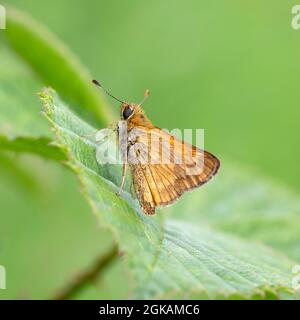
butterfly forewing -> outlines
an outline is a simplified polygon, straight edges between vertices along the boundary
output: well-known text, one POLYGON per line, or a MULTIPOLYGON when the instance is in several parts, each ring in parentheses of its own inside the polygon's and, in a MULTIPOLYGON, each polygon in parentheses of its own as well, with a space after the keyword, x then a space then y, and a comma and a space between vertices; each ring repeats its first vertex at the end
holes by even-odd
POLYGON ((143 211, 147 214, 155 214, 155 207, 164 206, 170 204, 177 200, 185 191, 191 190, 202 185, 217 173, 220 164, 218 159, 210 153, 200 149, 185 142, 179 140, 158 128, 151 129, 144 127, 136 127, 128 133, 128 162, 131 167, 134 187, 143 211))

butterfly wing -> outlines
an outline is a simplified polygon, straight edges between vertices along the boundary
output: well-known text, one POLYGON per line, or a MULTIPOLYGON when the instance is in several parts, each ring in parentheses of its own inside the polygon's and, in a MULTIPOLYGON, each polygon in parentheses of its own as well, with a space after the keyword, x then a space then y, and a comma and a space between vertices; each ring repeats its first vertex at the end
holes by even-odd
POLYGON ((146 214, 154 214, 156 207, 165 206, 174 202, 185 192, 193 189, 202 185, 212 178, 217 173, 220 163, 218 159, 210 153, 200 149, 185 142, 180 141, 162 130, 158 128, 150 129, 142 127, 136 127, 128 133, 128 160, 132 173, 134 187, 141 206, 143 210, 146 214))

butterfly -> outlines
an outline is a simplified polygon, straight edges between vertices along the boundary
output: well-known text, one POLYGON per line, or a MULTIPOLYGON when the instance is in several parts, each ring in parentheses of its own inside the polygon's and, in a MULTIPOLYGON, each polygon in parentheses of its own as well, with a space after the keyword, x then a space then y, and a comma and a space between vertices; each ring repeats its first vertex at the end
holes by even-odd
POLYGON ((100 87, 109 95, 121 103, 120 114, 122 126, 118 126, 117 131, 123 152, 123 162, 122 179, 118 194, 121 194, 125 182, 127 166, 129 165, 133 182, 134 189, 140 204, 142 211, 146 214, 151 215, 155 214, 156 208, 166 206, 175 202, 184 192, 189 191, 201 186, 210 180, 217 173, 220 166, 220 161, 212 154, 188 143, 180 140, 155 126, 153 124, 146 115, 141 105, 149 95, 149 91, 146 90, 144 98, 140 104, 130 103, 120 100, 104 89, 98 81, 93 80, 94 84, 100 87))

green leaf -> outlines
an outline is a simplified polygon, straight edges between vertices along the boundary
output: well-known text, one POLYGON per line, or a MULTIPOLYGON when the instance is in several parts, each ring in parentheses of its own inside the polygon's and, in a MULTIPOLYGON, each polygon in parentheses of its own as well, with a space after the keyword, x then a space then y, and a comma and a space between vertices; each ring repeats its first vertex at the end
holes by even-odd
POLYGON ((214 228, 229 233, 233 233, 239 236, 252 240, 259 241, 287 254, 290 258, 300 262, 300 206, 299 195, 288 188, 278 184, 270 179, 265 177, 257 170, 223 159, 222 164, 224 170, 220 170, 217 181, 207 185, 200 193, 194 192, 188 194, 179 202, 166 210, 173 216, 180 217, 180 212, 184 211, 186 220, 193 223, 205 222, 214 228))
POLYGON ((8 8, 7 28, 5 32, 5 36, 12 48, 31 66, 46 85, 50 85, 54 87, 66 101, 70 102, 75 111, 91 123, 100 125, 111 121, 114 117, 98 90, 92 84, 92 77, 89 73, 63 43, 56 38, 46 27, 38 23, 27 15, 9 6, 8 8))
POLYGON ((32 137, 39 137, 41 136, 51 138, 52 135, 47 126, 47 122, 42 120, 39 113, 40 111, 39 105, 37 99, 37 93, 43 84, 42 82, 36 79, 31 69, 26 66, 14 52, 1 43, 0 48, 1 71, 0 76, 0 99, 1 105, 0 128, 0 134, 12 138, 29 136, 32 137))
MULTIPOLYGON (((66 170, 58 164, 43 160, 48 159, 59 161, 67 159, 65 153, 53 143, 53 136, 47 120, 40 115, 41 107, 37 97, 37 93, 43 85, 32 70, 13 51, 0 42, 0 59, 1 63, 0 82, 0 185, 1 201, 0 210, 1 232, 0 264, 4 265, 9 270, 10 284, 6 290, 0 290, 0 299, 36 299, 40 298, 45 299, 53 298, 82 271, 89 268, 93 263, 113 245, 113 240, 110 232, 99 228, 90 214, 88 205, 78 192, 77 180, 66 170), (47 260, 41 252, 40 248, 46 248, 47 260), (41 159, 23 153, 30 153, 45 158, 41 159), (52 236, 55 229, 55 237, 52 236)), ((97 285, 97 298, 126 298, 126 279, 122 280, 121 273, 112 275, 109 269, 100 279, 97 285), (114 290, 114 282, 122 283, 121 290, 114 290)), ((91 281, 85 284, 94 289, 95 283, 91 281)))
POLYGON ((48 159, 61 160, 66 159, 62 151, 51 143, 53 139, 47 123, 40 115, 40 108, 37 99, 37 91, 42 86, 41 82, 35 79, 30 69, 25 66, 11 50, 1 45, 0 59, 2 63, 0 77, 0 100, 2 106, 0 120, 0 149, 18 152, 22 152, 33 153, 48 159))
MULTIPOLYGON (((1 196, 0 207, 1 234, 0 245, 0 264, 6 267, 8 279, 8 285, 6 290, 0 290, 0 300, 7 299, 52 299, 64 288, 81 274, 83 270, 88 270, 97 260, 108 251, 113 243, 111 233, 107 230, 99 229, 87 203, 78 190, 78 181, 75 175, 56 162, 30 155, 20 154, 16 155, 0 152, 0 192, 1 196)), ((110 279, 110 269, 99 277, 100 282, 90 281, 85 283, 99 293, 97 299, 126 298, 126 279, 122 280, 122 274, 116 274, 110 279), (122 292, 120 296, 115 288, 115 283, 120 283, 122 292)))
POLYGON ((58 160, 66 160, 65 156, 61 149, 51 144, 51 142, 48 138, 44 138, 26 137, 27 138, 20 137, 12 139, 9 139, 3 136, 0 136, 0 149, 8 151, 20 152, 31 153, 38 155, 44 158, 60 161, 58 160))
POLYGON ((65 157, 56 146, 51 145, 51 135, 46 124, 38 114, 39 109, 37 101, 34 96, 44 82, 55 86, 63 97, 72 102, 75 111, 91 123, 106 123, 114 117, 102 98, 101 94, 91 84, 91 76, 67 48, 49 31, 45 27, 40 25, 25 14, 18 11, 12 7, 8 7, 8 27, 1 37, 6 39, 12 48, 26 61, 28 65, 23 64, 14 52, 2 43, 0 47, 1 70, 0 79, 1 84, 0 91, 0 97, 1 105, 5 106, 1 112, 0 123, 0 149, 19 152, 35 153, 46 158, 60 160, 65 157), (44 81, 37 80, 36 74, 44 81), (34 74, 31 69, 35 70, 34 74))
POLYGON ((185 222, 185 210, 181 210, 181 219, 169 219, 163 220, 164 216, 160 212, 155 216, 147 216, 142 213, 136 200, 132 199, 129 193, 129 182, 122 198, 116 195, 117 187, 120 181, 120 168, 115 165, 99 165, 96 160, 96 144, 91 140, 81 136, 94 130, 73 114, 68 109, 51 90, 44 90, 41 95, 45 108, 45 114, 55 130, 57 138, 56 144, 68 152, 69 165, 77 174, 81 182, 83 192, 101 223, 112 230, 119 244, 121 250, 126 253, 126 259, 133 282, 133 292, 135 298, 156 298, 175 297, 179 298, 220 297, 279 297, 282 291, 292 292, 291 283, 292 276, 291 269, 295 263, 283 254, 256 242, 252 242, 217 230, 207 225, 204 220, 199 221, 199 226, 185 222))

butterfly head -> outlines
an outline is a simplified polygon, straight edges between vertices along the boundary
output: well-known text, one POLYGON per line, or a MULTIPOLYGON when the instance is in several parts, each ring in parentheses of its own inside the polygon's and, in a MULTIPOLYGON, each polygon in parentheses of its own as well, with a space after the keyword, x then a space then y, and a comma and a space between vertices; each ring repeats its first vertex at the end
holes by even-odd
POLYGON ((133 116, 138 108, 138 105, 131 103, 132 104, 125 102, 121 104, 120 113, 121 117, 123 120, 127 120, 133 116))
POLYGON ((142 126, 144 127, 153 128, 153 123, 149 120, 140 104, 123 102, 121 106, 120 111, 120 113, 121 119, 127 121, 128 125, 129 130, 130 129, 136 126, 142 126))
POLYGON ((146 126, 151 127, 153 126, 149 119, 146 117, 144 111, 141 106, 144 102, 149 96, 150 92, 147 89, 144 94, 144 98, 142 100, 139 104, 131 103, 129 103, 116 97, 109 92, 105 89, 104 90, 103 86, 96 80, 91 81, 97 86, 101 88, 105 93, 121 103, 120 114, 121 112, 121 119, 125 120, 126 121, 131 122, 132 125, 142 125, 146 126))

